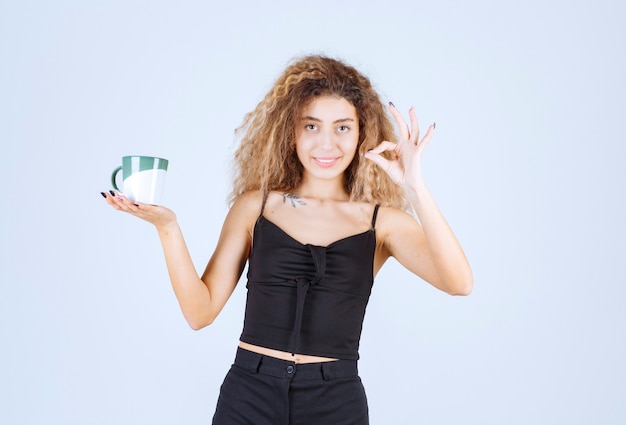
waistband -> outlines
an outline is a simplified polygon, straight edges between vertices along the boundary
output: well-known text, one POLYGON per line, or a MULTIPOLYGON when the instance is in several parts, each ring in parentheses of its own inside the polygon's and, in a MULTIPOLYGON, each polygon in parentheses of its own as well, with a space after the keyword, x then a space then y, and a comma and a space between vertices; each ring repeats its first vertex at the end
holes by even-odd
POLYGON ((263 355, 238 347, 233 365, 253 373, 257 373, 282 378, 297 380, 308 380, 321 379, 327 381, 337 379, 358 377, 358 369, 356 360, 339 360, 316 363, 297 364, 294 362, 263 355))

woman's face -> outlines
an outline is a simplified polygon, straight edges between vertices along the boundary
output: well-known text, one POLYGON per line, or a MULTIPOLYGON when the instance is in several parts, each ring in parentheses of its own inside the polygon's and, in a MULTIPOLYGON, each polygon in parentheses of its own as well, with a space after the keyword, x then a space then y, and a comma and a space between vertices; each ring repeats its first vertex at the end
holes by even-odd
POLYGON ((355 107, 345 99, 340 97, 324 96, 315 98, 302 109, 299 122, 296 123, 296 153, 303 166, 304 179, 312 177, 326 179, 343 178, 343 173, 354 159, 359 137, 359 123, 355 107))

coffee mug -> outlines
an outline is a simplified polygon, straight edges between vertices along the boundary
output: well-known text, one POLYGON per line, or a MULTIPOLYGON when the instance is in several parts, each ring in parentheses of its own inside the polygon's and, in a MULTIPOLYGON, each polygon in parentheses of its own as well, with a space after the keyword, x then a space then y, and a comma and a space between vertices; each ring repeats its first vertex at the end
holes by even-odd
POLYGON ((111 177, 113 188, 120 192, 133 201, 151 204, 160 204, 169 160, 161 158, 146 156, 124 156, 122 159, 122 165, 116 168, 113 172, 111 177), (117 184, 117 175, 122 170, 123 184, 119 188, 117 184))

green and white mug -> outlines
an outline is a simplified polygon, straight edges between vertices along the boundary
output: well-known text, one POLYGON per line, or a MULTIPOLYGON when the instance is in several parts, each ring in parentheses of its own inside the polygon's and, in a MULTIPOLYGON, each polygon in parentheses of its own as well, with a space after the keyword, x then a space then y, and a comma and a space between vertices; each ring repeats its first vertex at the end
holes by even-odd
POLYGON ((162 158, 146 156, 124 156, 122 159, 122 165, 116 168, 113 172, 111 177, 113 188, 120 192, 133 201, 151 204, 160 204, 163 191, 168 164, 168 160, 162 158), (122 170, 123 184, 118 187, 117 178, 120 171, 122 170))

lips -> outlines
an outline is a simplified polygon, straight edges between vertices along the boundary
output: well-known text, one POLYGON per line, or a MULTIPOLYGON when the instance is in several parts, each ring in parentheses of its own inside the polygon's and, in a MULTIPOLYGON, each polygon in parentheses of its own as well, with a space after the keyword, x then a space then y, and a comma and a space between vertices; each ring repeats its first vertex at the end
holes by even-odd
POLYGON ((326 168, 330 167, 334 165, 339 161, 340 157, 325 158, 319 157, 313 157, 314 162, 319 166, 325 168, 326 168))

